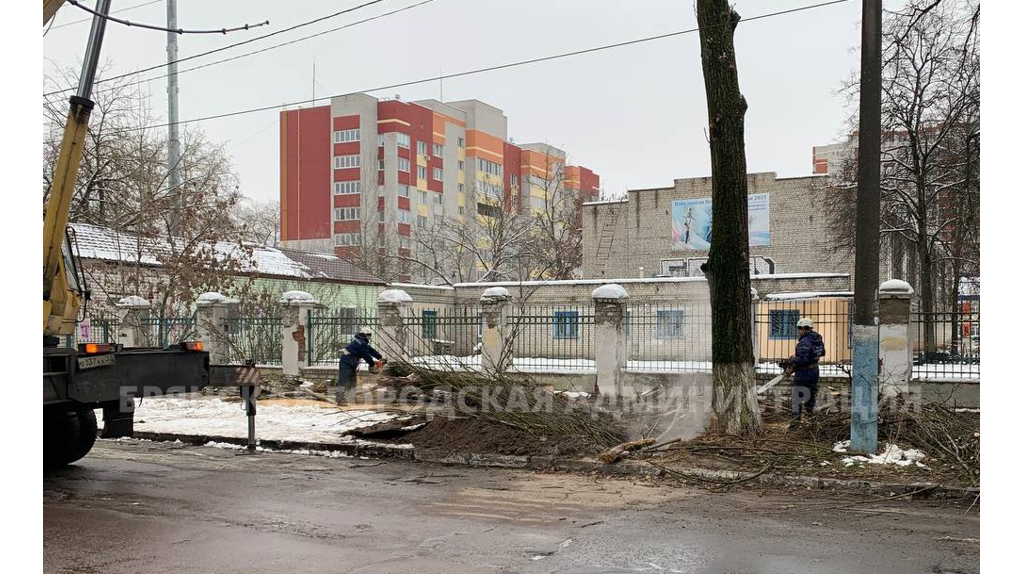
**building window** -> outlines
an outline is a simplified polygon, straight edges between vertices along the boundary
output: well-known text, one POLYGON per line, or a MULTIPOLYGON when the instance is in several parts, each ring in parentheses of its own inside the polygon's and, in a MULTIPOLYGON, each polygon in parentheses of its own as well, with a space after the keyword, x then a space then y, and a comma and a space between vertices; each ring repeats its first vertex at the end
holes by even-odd
POLYGON ((385 160, 381 159, 382 160, 378 160, 379 165, 378 169, 380 170, 378 171, 383 171, 385 168, 385 160))
POLYGON ((510 176, 510 183, 513 187, 514 186, 518 185, 518 176, 514 174, 510 176))
POLYGON ((380 147, 384 147, 385 143, 385 135, 383 134, 378 134, 378 146, 380 147))
POLYGON ((442 204, 442 194, 440 193, 435 193, 433 198, 435 204, 440 205, 442 204))
POLYGON ((404 172, 410 172, 410 161, 405 158, 398 158, 398 170, 404 172))
POLYGON ((411 212, 399 209, 398 212, 398 221, 401 223, 407 223, 405 224, 411 223, 411 212))
POLYGON ((408 149, 410 146, 410 138, 409 134, 398 132, 397 135, 397 145, 404 148, 408 149))
POLYGON ((442 144, 434 143, 433 146, 433 155, 436 157, 441 157, 443 154, 443 146, 442 144))
POLYGON ((464 139, 463 137, 459 137, 458 136, 457 141, 458 148, 464 148, 464 139))
POLYGON ((348 129, 346 130, 342 130, 334 131, 334 143, 341 143, 353 141, 359 141, 360 138, 359 129, 348 129))
POLYGON ((576 311, 556 311, 554 315, 554 338, 559 339, 574 339, 578 338, 579 330, 579 313, 576 311))
POLYGON ((410 250, 411 248, 411 240, 406 237, 399 237, 399 246, 401 249, 410 250))
POLYGON ((379 223, 384 223, 385 221, 385 213, 383 210, 379 210, 378 213, 378 219, 379 223))
POLYGON ((424 141, 418 141, 417 144, 417 150, 418 154, 423 155, 427 155, 427 143, 424 141))
POLYGON ((424 204, 426 204, 428 200, 427 199, 427 195, 425 191, 420 190, 417 194, 419 203, 424 204))
POLYGON ((426 180, 427 178, 427 170, 425 166, 417 166, 417 173, 418 179, 426 180))
POLYGON ((360 217, 359 213, 361 208, 355 207, 350 208, 335 208, 334 212, 335 214, 335 220, 339 221, 350 220, 358 220, 360 217))
POLYGON ((347 233, 345 234, 338 234, 334 236, 334 244, 337 246, 356 246, 360 245, 361 238, 359 233, 347 233))
POLYGON ((657 312, 656 335, 656 339, 679 339, 683 338, 685 331, 685 311, 681 310, 665 310, 657 312))
POLYGON ((483 194, 500 200, 503 196, 503 191, 502 186, 483 182, 479 182, 478 186, 483 194))
POLYGON ((458 186, 458 192, 460 193, 464 193, 464 185, 463 183, 459 183, 458 186))
POLYGON ((356 167, 360 166, 360 155, 342 155, 334 157, 334 168, 338 169, 356 167))
POLYGON ((497 176, 503 176, 503 165, 481 158, 477 158, 477 169, 486 173, 497 176))
POLYGON ((426 228, 427 226, 427 217, 422 215, 418 215, 417 218, 417 227, 422 228, 426 228))
POLYGON ((481 215, 494 218, 500 216, 501 212, 500 207, 483 203, 477 203, 477 212, 481 215))
POLYGON ((427 339, 436 337, 437 317, 437 311, 431 310, 424 310, 422 313, 422 337, 427 339))
POLYGON ((436 181, 442 181, 443 179, 443 170, 440 168, 433 168, 433 179, 436 181))
POLYGON ((407 198, 411 196, 410 195, 409 186, 405 185, 398 185, 398 196, 407 198))
POLYGON ((435 214, 434 217, 434 222, 435 226, 439 226, 443 224, 443 216, 441 215, 435 214))
POLYGON ((360 181, 347 181, 343 182, 334 182, 334 192, 336 195, 347 194, 356 194, 360 193, 360 181))
POLYGON ((463 171, 464 169, 464 161, 460 160, 458 162, 458 169, 459 171, 463 171))
POLYGON ((464 206, 458 206, 458 214, 461 215, 459 216, 464 215, 464 210, 465 212, 464 206))
POLYGON ((769 337, 772 339, 795 339, 797 336, 796 324, 800 318, 800 314, 799 310, 769 310, 769 316, 770 330, 769 337))

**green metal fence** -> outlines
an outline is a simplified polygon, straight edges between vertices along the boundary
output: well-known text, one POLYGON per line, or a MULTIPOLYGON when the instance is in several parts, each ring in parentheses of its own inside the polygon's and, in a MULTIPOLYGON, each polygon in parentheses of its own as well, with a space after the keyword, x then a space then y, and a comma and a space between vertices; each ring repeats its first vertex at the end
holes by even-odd
POLYGON ((321 366, 336 365, 340 352, 352 339, 360 327, 366 326, 376 330, 379 326, 379 322, 375 312, 370 312, 356 308, 344 308, 339 310, 322 310, 318 312, 311 313, 306 326, 307 356, 308 364, 312 366, 317 365, 321 366))
POLYGON ((282 361, 283 346, 282 339, 282 317, 233 317, 226 319, 224 326, 227 334, 227 342, 229 359, 230 363, 245 363, 252 360, 256 365, 280 365, 282 361))
POLYGON ((156 346, 167 348, 185 341, 198 339, 195 316, 187 317, 155 317, 145 318, 140 321, 140 326, 147 331, 147 336, 150 346, 156 346))

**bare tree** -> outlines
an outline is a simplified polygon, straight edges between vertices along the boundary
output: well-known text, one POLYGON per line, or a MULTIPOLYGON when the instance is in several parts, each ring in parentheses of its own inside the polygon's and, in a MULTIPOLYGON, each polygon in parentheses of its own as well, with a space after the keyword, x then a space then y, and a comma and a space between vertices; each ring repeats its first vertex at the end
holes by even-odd
MULTIPOLYGON (((543 175, 529 175, 529 181, 523 183, 543 192, 544 200, 534 213, 536 237, 534 258, 537 266, 536 273, 538 277, 552 279, 567 279, 578 278, 582 262, 582 194, 566 188, 565 162, 545 153, 544 158, 543 175)), ((529 212, 533 206, 524 205, 524 209, 529 212)), ((533 197, 529 192, 524 197, 533 197)))
MULTIPOLYGON (((882 119, 883 123, 881 230, 892 259, 895 273, 915 283, 924 320, 924 343, 927 350, 935 350, 936 342, 931 313, 955 306, 960 279, 966 273, 978 273, 980 265, 979 217, 980 193, 980 44, 979 33, 980 7, 975 0, 950 1, 916 0, 899 12, 887 12, 883 41, 882 119)), ((856 158, 851 156, 831 179, 830 218, 838 249, 852 249, 852 245, 842 239, 852 237, 856 158)), ((849 83, 845 89, 854 94, 857 83, 849 83)))
POLYGON ((241 226, 244 240, 260 245, 276 247, 280 240, 280 203, 276 201, 260 201, 243 197, 235 207, 233 214, 236 224, 241 226))
POLYGON ((447 284, 469 281, 506 281, 527 279, 534 276, 536 265, 530 255, 536 251, 534 244, 536 240, 534 220, 530 217, 491 204, 479 204, 476 214, 460 218, 448 218, 431 226, 416 229, 413 235, 416 249, 405 259, 418 269, 419 274, 429 280, 436 279, 447 284))
POLYGON ((712 310, 712 349, 714 430, 730 434, 757 434, 763 428, 755 393, 751 323, 747 181, 744 140, 744 119, 747 103, 740 92, 733 36, 739 17, 726 0, 697 0, 697 16, 700 34, 702 64, 707 100, 712 171, 713 205, 713 232, 708 261, 703 268, 708 280, 712 310))
MULTIPOLYGON (((104 282, 104 292, 141 295, 152 302, 159 317, 187 312, 198 293, 210 290, 229 291, 240 286, 236 276, 251 266, 251 248, 243 243, 242 230, 230 215, 239 200, 238 179, 222 145, 213 144, 198 130, 185 130, 180 165, 182 184, 178 190, 169 190, 165 139, 146 127, 155 123, 146 97, 136 88, 114 84, 96 92, 96 108, 88 129, 79 180, 72 203, 71 221, 102 226, 118 254, 117 263, 92 279, 104 282), (180 194, 180 206, 171 197, 180 194)), ((44 104, 44 144, 43 201, 48 198, 63 119, 60 103, 48 99, 44 104)), ((78 81, 72 72, 50 80, 59 88, 74 86, 78 81)))

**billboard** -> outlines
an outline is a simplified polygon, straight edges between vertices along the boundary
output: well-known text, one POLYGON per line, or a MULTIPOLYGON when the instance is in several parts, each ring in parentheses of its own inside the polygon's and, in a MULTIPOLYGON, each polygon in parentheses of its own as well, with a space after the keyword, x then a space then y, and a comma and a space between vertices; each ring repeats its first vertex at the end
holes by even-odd
MULTIPOLYGON (((712 233, 712 198, 707 198, 674 200, 671 207, 672 250, 709 250, 712 233)), ((770 246, 769 215, 769 193, 748 194, 748 229, 750 246, 770 246)))

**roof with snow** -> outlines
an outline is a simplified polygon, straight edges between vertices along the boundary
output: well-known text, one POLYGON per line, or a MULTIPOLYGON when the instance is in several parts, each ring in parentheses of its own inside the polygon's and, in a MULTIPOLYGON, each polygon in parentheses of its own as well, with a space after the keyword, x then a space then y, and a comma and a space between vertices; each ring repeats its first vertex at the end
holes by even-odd
MULTIPOLYGON (((254 245, 251 260, 241 260, 242 273, 268 277, 320 281, 384 285, 385 281, 342 258, 326 253, 311 253, 290 249, 282 249, 254 245)), ((171 245, 164 239, 139 236, 105 227, 73 222, 72 226, 80 255, 84 259, 125 262, 160 267, 162 263, 161 257, 171 252, 171 245)), ((221 257, 230 258, 243 256, 238 245, 230 242, 217 242, 214 247, 221 257)))

